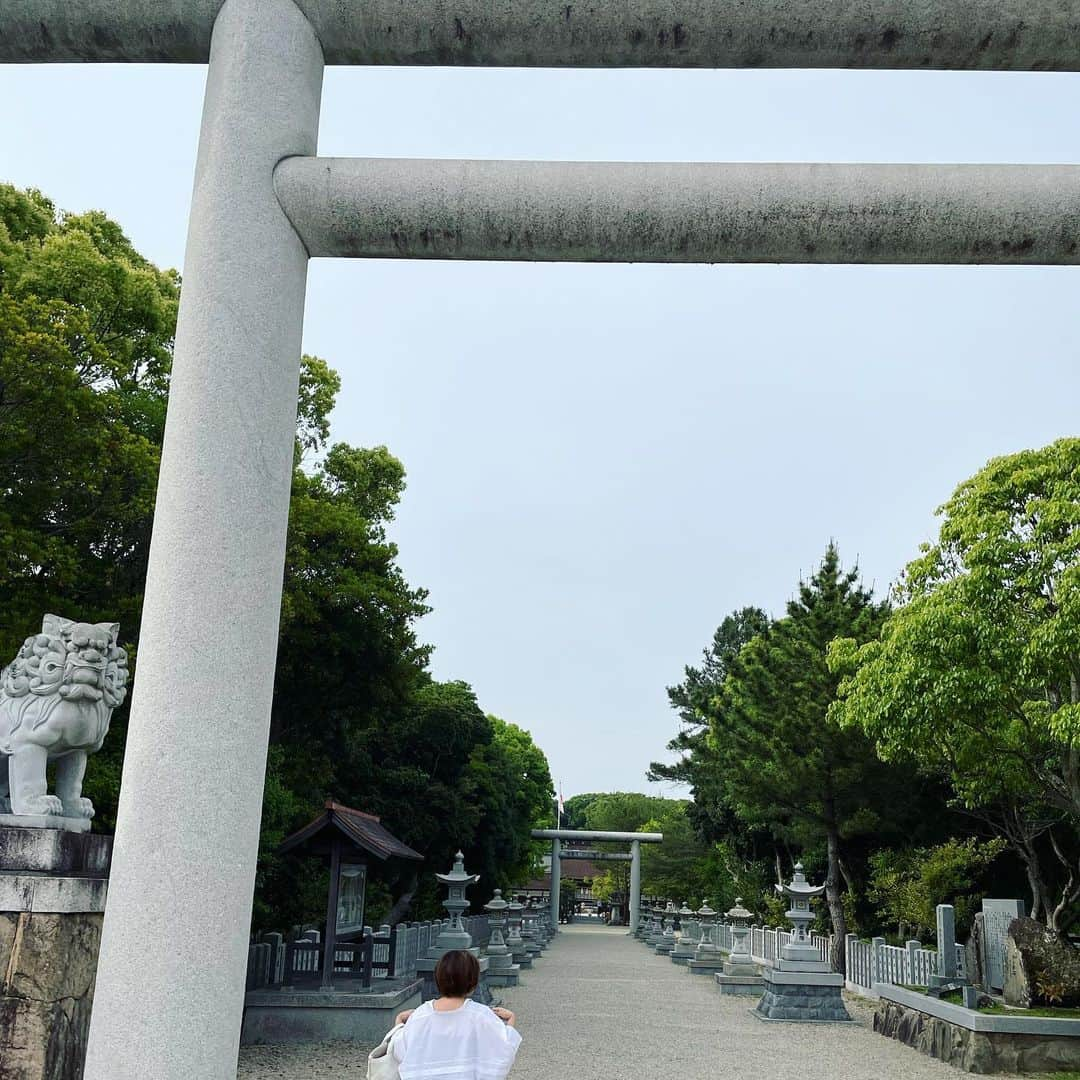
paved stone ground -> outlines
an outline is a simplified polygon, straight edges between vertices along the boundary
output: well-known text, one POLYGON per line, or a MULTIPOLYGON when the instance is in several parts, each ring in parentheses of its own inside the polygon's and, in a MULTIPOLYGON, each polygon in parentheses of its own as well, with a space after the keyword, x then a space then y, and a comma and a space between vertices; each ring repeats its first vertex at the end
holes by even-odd
MULTIPOLYGON (((854 999, 848 1005, 857 1022, 845 1025, 764 1024, 750 1014, 754 999, 723 996, 710 978, 693 976, 664 957, 649 956, 643 945, 628 938, 623 930, 591 926, 567 926, 524 978, 521 986, 501 991, 504 1004, 516 1012, 524 1039, 511 1080, 657 1080, 674 1075, 683 1080, 801 1080, 814 1075, 834 1080, 960 1080, 965 1074, 871 1031, 872 1006, 854 999)), ((244 1048, 238 1077, 244 1080, 327 1080, 364 1076, 367 1050, 348 1044, 289 1048, 244 1048)))

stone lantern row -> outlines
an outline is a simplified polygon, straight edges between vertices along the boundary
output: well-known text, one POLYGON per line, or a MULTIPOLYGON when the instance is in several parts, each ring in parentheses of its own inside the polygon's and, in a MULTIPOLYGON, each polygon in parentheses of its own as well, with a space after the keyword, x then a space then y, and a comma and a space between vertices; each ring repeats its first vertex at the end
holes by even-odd
POLYGON ((490 987, 517 986, 521 969, 530 969, 554 936, 546 906, 519 903, 516 899, 506 900, 499 889, 484 907, 491 935, 482 954, 465 927, 462 916, 469 906, 466 890, 481 879, 465 871, 463 854, 459 851, 449 873, 436 875, 437 880, 448 889, 443 905, 451 918, 439 934, 433 948, 417 962, 418 972, 424 979, 424 1001, 435 996, 434 969, 440 957, 451 950, 462 949, 473 952, 481 963, 481 983, 476 996, 481 1002, 490 1003, 490 987))
POLYGON ((814 917, 809 900, 824 893, 824 886, 809 885, 802 864, 796 864, 791 883, 774 887, 789 900, 789 910, 785 913, 795 929, 774 965, 759 968, 752 958, 751 927, 753 914, 744 907, 741 896, 725 915, 726 923, 718 924, 718 913, 706 902, 695 912, 685 901, 679 909, 671 900, 642 907, 643 920, 634 933, 653 954, 669 956, 673 963, 687 968, 694 975, 713 975, 722 993, 760 996, 756 1013, 765 1020, 845 1021, 850 1019, 842 1002, 843 975, 833 972, 808 934, 814 917))

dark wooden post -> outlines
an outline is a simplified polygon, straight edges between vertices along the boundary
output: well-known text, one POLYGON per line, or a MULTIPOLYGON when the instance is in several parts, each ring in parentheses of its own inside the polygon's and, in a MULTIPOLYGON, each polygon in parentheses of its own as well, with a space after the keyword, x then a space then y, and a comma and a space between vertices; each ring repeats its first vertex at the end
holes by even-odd
POLYGON ((328 990, 333 988, 333 980, 336 944, 336 928, 339 897, 341 841, 340 836, 335 830, 331 845, 330 881, 328 893, 327 918, 324 937, 323 966, 321 987, 328 990))

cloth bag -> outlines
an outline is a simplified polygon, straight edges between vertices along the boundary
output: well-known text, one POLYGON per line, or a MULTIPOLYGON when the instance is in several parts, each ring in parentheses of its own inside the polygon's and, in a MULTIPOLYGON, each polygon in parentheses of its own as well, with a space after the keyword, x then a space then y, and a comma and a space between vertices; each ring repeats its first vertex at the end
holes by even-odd
POLYGON ((392 1052, 391 1047, 394 1040, 404 1028, 404 1024, 397 1024, 384 1037, 379 1045, 368 1055, 367 1080, 399 1080, 399 1074, 398 1063, 392 1052))

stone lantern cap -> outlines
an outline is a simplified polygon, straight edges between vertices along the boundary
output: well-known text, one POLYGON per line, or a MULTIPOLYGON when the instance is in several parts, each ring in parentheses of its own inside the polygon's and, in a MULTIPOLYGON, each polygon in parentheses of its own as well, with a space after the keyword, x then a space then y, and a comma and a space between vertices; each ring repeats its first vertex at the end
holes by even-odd
POLYGON ((502 893, 500 889, 496 889, 493 897, 485 906, 485 910, 491 912, 500 914, 508 909, 511 905, 502 897, 502 893))
POLYGON ((803 866, 800 862, 795 865, 792 881, 788 884, 773 886, 779 894, 790 896, 795 899, 808 899, 822 895, 826 889, 824 885, 815 887, 808 883, 803 871, 803 866))
POLYGON ((667 902, 666 908, 664 909, 665 913, 675 913, 676 909, 673 901, 669 900, 667 902))
POLYGON ((698 909, 697 915, 703 919, 708 920, 716 917, 717 912, 710 907, 707 900, 699 910, 698 909))
POLYGON ((726 913, 726 917, 732 921, 738 923, 742 923, 753 919, 753 913, 746 909, 743 905, 743 898, 737 897, 735 901, 735 905, 726 913))
POLYGON ((463 854, 460 850, 456 855, 452 870, 447 874, 435 874, 436 879, 442 884, 450 886, 465 886, 474 884, 480 880, 480 876, 469 874, 464 870, 463 854))
POLYGON ((689 906, 685 900, 682 906, 678 913, 680 917, 684 919, 693 917, 695 913, 689 906))

